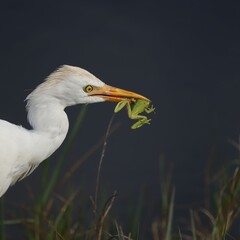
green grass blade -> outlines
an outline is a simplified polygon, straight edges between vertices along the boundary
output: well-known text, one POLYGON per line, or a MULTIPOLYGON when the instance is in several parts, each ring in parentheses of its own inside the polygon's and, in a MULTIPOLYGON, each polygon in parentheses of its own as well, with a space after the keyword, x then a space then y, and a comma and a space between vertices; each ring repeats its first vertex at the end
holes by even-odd
POLYGON ((175 188, 173 188, 171 196, 170 204, 169 206, 168 219, 167 228, 165 240, 171 240, 173 220, 174 205, 175 195, 175 188))
POLYGON ((143 210, 144 206, 144 192, 142 191, 139 196, 138 201, 135 212, 135 216, 133 218, 132 227, 133 225, 132 230, 133 238, 136 239, 140 238, 137 236, 139 236, 140 226, 139 226, 143 210))
POLYGON ((43 193, 48 183, 48 179, 49 167, 49 161, 45 161, 43 164, 43 170, 41 174, 41 181, 40 192, 43 193))
POLYGON ((62 167, 67 158, 68 153, 81 125, 83 120, 86 113, 87 105, 83 105, 81 111, 80 111, 76 120, 73 128, 69 136, 62 153, 56 165, 54 170, 51 174, 51 177, 48 184, 47 183, 46 188, 41 198, 41 204, 44 205, 45 205, 56 183, 60 173, 62 167))
POLYGON ((192 238, 193 236, 193 240, 197 240, 197 237, 195 224, 194 219, 193 212, 194 211, 190 210, 191 224, 192 236, 193 234, 192 238))
POLYGON ((180 228, 178 228, 179 240, 183 240, 182 235, 180 228))
POLYGON ((0 238, 1 240, 5 240, 6 238, 5 226, 4 219, 4 202, 3 198, 4 197, 0 198, 0 238))

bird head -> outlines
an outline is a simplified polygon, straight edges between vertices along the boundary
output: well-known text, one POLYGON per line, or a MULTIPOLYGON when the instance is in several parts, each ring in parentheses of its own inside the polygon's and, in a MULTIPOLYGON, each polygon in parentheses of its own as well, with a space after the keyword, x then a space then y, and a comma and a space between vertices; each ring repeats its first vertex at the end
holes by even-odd
POLYGON ((77 104, 92 103, 107 101, 118 102, 128 98, 130 102, 132 98, 137 99, 141 99, 146 101, 150 101, 150 100, 139 94, 129 91, 107 85, 96 77, 87 71, 78 67, 71 66, 67 65, 63 65, 54 72, 48 76, 46 80, 35 89, 27 98, 27 100, 33 100, 33 98, 37 98, 46 99, 46 102, 51 101, 57 101, 64 107, 65 107, 77 104))

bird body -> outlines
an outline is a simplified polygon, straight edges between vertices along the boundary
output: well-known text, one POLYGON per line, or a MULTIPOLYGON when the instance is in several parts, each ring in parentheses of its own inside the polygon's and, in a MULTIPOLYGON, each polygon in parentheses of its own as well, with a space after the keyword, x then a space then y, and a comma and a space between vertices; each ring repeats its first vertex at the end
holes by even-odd
POLYGON ((68 118, 64 110, 66 107, 78 104, 95 103, 97 102, 110 101, 118 102, 124 99, 137 98, 146 100, 146 98, 138 94, 109 86, 104 83, 86 70, 76 67, 65 65, 54 72, 41 84, 31 93, 26 97, 27 103, 28 120, 33 129, 29 130, 0 119, 0 197, 6 192, 9 186, 26 177, 44 160, 59 148, 67 134, 69 126, 68 118))

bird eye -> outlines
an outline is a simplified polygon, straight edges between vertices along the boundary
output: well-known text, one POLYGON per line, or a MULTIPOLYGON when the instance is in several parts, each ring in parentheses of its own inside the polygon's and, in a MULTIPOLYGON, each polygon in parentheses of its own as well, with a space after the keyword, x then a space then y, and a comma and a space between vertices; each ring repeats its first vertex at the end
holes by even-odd
POLYGON ((93 86, 89 85, 88 84, 85 88, 84 86, 84 91, 87 93, 91 92, 93 90, 93 86))

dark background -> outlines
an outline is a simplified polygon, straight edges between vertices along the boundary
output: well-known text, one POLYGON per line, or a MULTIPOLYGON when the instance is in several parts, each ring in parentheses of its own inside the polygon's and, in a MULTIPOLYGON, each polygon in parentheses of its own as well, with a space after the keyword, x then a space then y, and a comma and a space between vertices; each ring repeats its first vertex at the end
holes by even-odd
MULTIPOLYGON (((129 128, 132 123, 124 111, 115 116, 114 122, 122 122, 121 126, 109 140, 101 174, 102 189, 110 193, 118 189, 119 197, 115 207, 121 209, 119 216, 122 222, 130 206, 136 206, 140 194, 144 192, 145 196, 144 221, 148 220, 147 229, 152 220, 159 215, 160 192, 159 187, 159 160, 161 156, 173 165, 173 178, 176 188, 176 201, 179 206, 200 206, 203 201, 203 184, 205 164, 214 150, 216 168, 226 161, 232 161, 238 153, 227 140, 232 139, 237 141, 240 130, 239 100, 240 78, 239 66, 240 62, 240 7, 235 1, 144 1, 103 1, 99 2, 81 1, 8 1, 0 6, 0 44, 1 118, 27 127, 24 99, 30 91, 58 66, 64 64, 79 66, 88 70, 108 84, 137 92, 151 99, 156 109, 156 114, 152 116, 152 124, 133 131, 129 128)), ((84 122, 69 159, 69 165, 82 156, 105 132, 115 106, 112 102, 90 105, 84 122)), ((81 193, 85 197, 93 194, 97 168, 101 150, 87 160, 79 170, 74 184, 88 183, 90 187, 81 193)), ((41 176, 41 166, 32 175, 9 190, 5 198, 8 205, 24 203, 28 197, 24 186, 38 181, 41 176)), ((66 110, 72 125, 80 109, 80 105, 66 110)), ((60 149, 52 157, 58 156, 60 149)), ((53 168, 55 163, 52 158, 53 168)))

